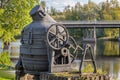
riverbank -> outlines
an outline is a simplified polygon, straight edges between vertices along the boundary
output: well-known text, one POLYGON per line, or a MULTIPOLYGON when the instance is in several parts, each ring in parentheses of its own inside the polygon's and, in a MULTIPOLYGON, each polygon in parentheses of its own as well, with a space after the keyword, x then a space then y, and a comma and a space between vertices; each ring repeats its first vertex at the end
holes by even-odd
POLYGON ((101 40, 108 41, 119 41, 119 38, 111 37, 100 37, 102 38, 98 38, 97 40, 101 40))

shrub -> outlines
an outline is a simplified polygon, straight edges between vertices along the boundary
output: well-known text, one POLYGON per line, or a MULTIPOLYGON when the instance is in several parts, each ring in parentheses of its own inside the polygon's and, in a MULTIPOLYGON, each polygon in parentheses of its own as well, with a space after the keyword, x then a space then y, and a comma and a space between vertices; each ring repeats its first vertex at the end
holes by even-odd
POLYGON ((8 70, 12 68, 13 68, 13 64, 11 60, 10 61, 10 56, 8 52, 4 51, 5 52, 0 53, 0 69, 4 69, 8 70))

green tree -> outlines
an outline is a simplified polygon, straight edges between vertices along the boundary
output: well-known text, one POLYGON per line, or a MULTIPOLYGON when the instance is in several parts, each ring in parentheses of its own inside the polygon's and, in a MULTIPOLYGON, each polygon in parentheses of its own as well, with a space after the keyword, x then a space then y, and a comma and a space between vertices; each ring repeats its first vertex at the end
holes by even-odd
POLYGON ((45 1, 41 1, 41 3, 40 3, 42 6, 45 11, 46 3, 45 1))
POLYGON ((64 10, 64 14, 66 18, 64 19, 68 20, 72 20, 71 17, 72 13, 71 12, 70 5, 66 6, 64 10))
POLYGON ((8 69, 9 65, 10 66, 12 67, 13 65, 12 61, 10 59, 10 55, 6 52, 2 52, 0 55, 0 69, 8 69))
POLYGON ((55 16, 57 14, 57 10, 53 7, 51 7, 51 15, 55 16))
POLYGON ((3 3, 0 4, 5 4, 1 6, 0 9, 0 37, 2 40, 4 44, 9 45, 10 42, 14 40, 15 40, 15 36, 21 35, 20 34, 20 33, 24 26, 28 24, 30 21, 31 23, 31 19, 29 15, 29 12, 34 5, 35 5, 38 0, 33 1, 35 0, 9 0, 6 2, 3 1, 7 1, 5 0, 0 0, 0 2, 3 2, 3 3))
POLYGON ((105 1, 107 2, 103 2, 102 5, 102 10, 101 8, 102 16, 102 20, 113 20, 111 8, 111 5, 109 1, 107 0, 105 1))
POLYGON ((7 4, 9 0, 0 0, 0 8, 4 8, 4 7, 6 4, 6 2, 7 4))
POLYGON ((116 8, 120 7, 119 5, 119 1, 117 0, 111 0, 110 2, 112 6, 112 7, 116 7, 116 8))
POLYGON ((95 20, 96 18, 96 13, 95 9, 97 9, 97 5, 93 2, 90 0, 88 2, 87 9, 88 13, 87 11, 87 20, 95 20))

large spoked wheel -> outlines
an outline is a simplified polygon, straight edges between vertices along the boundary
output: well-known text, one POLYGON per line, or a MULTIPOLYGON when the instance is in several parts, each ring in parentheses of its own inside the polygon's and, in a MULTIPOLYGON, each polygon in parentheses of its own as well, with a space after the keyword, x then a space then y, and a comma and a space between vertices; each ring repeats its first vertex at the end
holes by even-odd
POLYGON ((48 30, 47 35, 47 41, 50 46, 51 47, 56 50, 60 50, 61 49, 67 44, 69 36, 68 33, 67 29, 62 25, 58 24, 53 24, 53 26, 52 24, 48 30))
POLYGON ((77 56, 77 52, 78 50, 82 50, 83 52, 84 49, 78 45, 74 38, 71 36, 69 38, 69 45, 70 43, 69 50, 72 52, 69 52, 73 54, 70 54, 71 58, 71 63, 75 60, 77 56))
POLYGON ((73 54, 70 54, 71 58, 71 63, 74 61, 77 56, 76 50, 77 46, 77 44, 73 37, 70 36, 69 39, 70 47, 69 48, 71 52, 69 52, 73 54))

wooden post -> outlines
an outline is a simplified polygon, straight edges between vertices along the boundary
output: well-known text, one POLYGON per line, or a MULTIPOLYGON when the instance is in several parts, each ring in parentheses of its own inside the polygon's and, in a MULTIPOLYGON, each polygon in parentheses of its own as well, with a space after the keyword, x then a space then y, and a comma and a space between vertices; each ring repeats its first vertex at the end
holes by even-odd
MULTIPOLYGON (((119 29, 119 33, 118 40, 120 41, 120 26, 119 29)), ((120 55, 120 42, 119 43, 119 57, 120 55)))
MULTIPOLYGON (((120 55, 120 40, 119 42, 119 57, 120 55)), ((120 39, 120 38, 119 37, 119 39, 120 39)))
POLYGON ((83 30, 82 28, 83 40, 85 39, 87 35, 87 31, 85 27, 83 30))
POLYGON ((95 39, 94 48, 94 55, 95 57, 94 58, 96 59, 96 46, 97 48, 96 43, 97 45, 96 36, 96 29, 94 25, 94 41, 95 39))
POLYGON ((110 67, 109 72, 112 73, 114 73, 114 63, 112 62, 111 61, 109 65, 110 67))
POLYGON ((120 26, 119 29, 119 35, 118 38, 119 36, 118 40, 120 41, 120 26))
POLYGON ((94 37, 96 43, 96 27, 94 25, 94 37))

